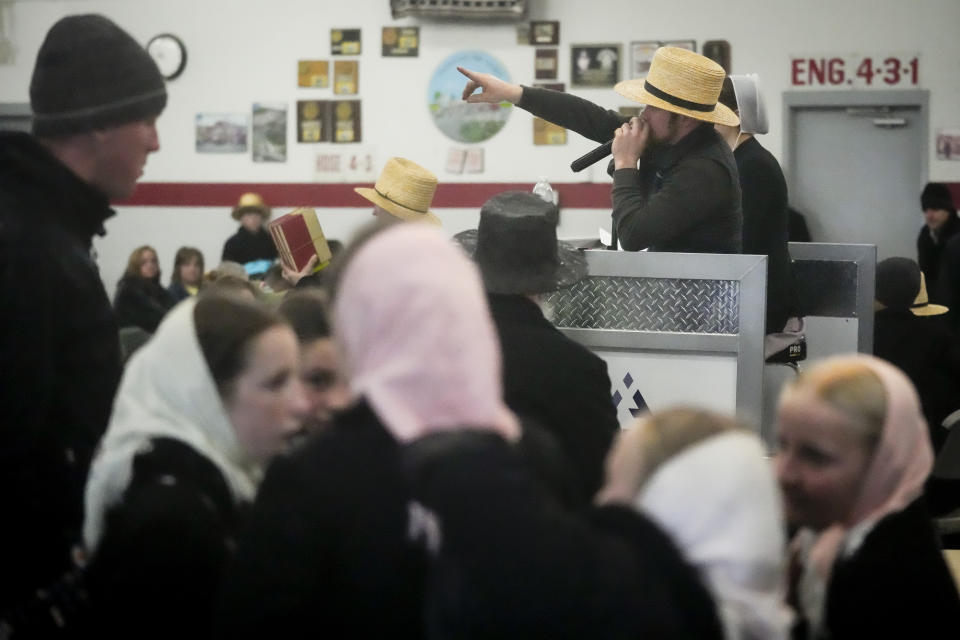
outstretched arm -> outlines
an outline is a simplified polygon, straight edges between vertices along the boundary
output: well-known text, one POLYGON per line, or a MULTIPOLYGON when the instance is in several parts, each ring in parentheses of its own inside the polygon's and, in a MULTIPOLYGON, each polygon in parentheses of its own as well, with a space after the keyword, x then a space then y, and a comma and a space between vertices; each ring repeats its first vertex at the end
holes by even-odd
POLYGON ((520 100, 523 90, 521 85, 506 82, 490 74, 477 72, 458 66, 458 70, 469 79, 463 91, 462 99, 470 103, 497 103, 505 101, 515 104, 520 100), (479 88, 481 93, 474 93, 479 88))

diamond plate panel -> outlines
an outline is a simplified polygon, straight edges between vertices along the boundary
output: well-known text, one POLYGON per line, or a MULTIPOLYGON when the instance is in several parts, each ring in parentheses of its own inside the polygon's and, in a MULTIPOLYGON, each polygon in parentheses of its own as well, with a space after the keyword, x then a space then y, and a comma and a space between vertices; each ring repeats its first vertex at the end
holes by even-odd
POLYGON ((713 280, 627 277, 619 276, 591 276, 572 286, 545 296, 545 301, 553 307, 553 322, 557 327, 718 334, 737 334, 739 329, 739 282, 734 280, 713 280))

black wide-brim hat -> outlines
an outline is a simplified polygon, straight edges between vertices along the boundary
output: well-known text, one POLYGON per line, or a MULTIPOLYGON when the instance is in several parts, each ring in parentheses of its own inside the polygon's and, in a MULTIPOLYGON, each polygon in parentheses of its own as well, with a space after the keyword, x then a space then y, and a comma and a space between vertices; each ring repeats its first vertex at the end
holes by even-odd
POLYGON ((556 205, 548 203, 532 193, 521 191, 509 191, 493 197, 484 204, 481 210, 478 228, 458 233, 454 237, 477 263, 487 292, 497 294, 533 294, 549 292, 575 284, 587 275, 587 266, 584 254, 567 243, 556 240, 556 227, 558 216, 556 205))

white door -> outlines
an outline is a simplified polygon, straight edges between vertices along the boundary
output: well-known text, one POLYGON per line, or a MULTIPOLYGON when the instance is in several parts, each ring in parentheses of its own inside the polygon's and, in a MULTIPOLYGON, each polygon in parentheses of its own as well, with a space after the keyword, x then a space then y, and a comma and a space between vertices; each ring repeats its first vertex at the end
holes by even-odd
MULTIPOLYGON (((874 98, 872 94, 839 92, 835 94, 820 93, 830 104, 792 104, 789 95, 785 101, 788 111, 787 154, 791 204, 806 216, 813 240, 817 242, 876 244, 878 261, 891 256, 916 257, 916 238, 923 221, 918 199, 925 180, 927 114, 925 100, 919 100, 914 104, 890 104, 891 92, 874 98)), ((914 97, 926 92, 905 92, 914 97)), ((801 94, 808 103, 811 96, 801 94)))

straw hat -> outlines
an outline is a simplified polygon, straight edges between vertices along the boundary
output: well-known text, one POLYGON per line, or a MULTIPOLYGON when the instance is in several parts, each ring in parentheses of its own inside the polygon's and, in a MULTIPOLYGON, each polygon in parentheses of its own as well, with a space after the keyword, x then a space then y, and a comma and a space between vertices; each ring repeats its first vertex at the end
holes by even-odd
POLYGON ((404 158, 392 157, 386 163, 373 188, 358 187, 354 190, 366 199, 404 221, 423 221, 439 226, 442 222, 429 210, 438 182, 436 175, 413 162, 404 158))
POLYGON ((913 314, 917 316, 932 316, 945 314, 949 311, 948 307, 937 304, 931 304, 929 301, 923 272, 921 270, 920 277, 920 289, 910 309, 913 314))
POLYGON ((631 100, 703 121, 731 126, 739 125, 739 117, 726 106, 718 103, 718 99, 726 73, 722 67, 712 60, 688 50, 676 47, 660 47, 655 53, 646 79, 625 80, 615 85, 614 91, 631 100))
POLYGON ((457 233, 454 237, 477 263, 487 292, 498 294, 530 294, 543 293, 570 286, 584 278, 587 272, 586 259, 582 253, 567 243, 557 240, 556 231, 558 216, 557 207, 526 191, 508 191, 490 198, 481 209, 478 228, 457 233))
POLYGON ((271 209, 265 203, 262 197, 258 193, 249 192, 242 195, 233 210, 231 215, 235 220, 239 220, 243 213, 252 212, 260 213, 265 220, 271 218, 271 209))

